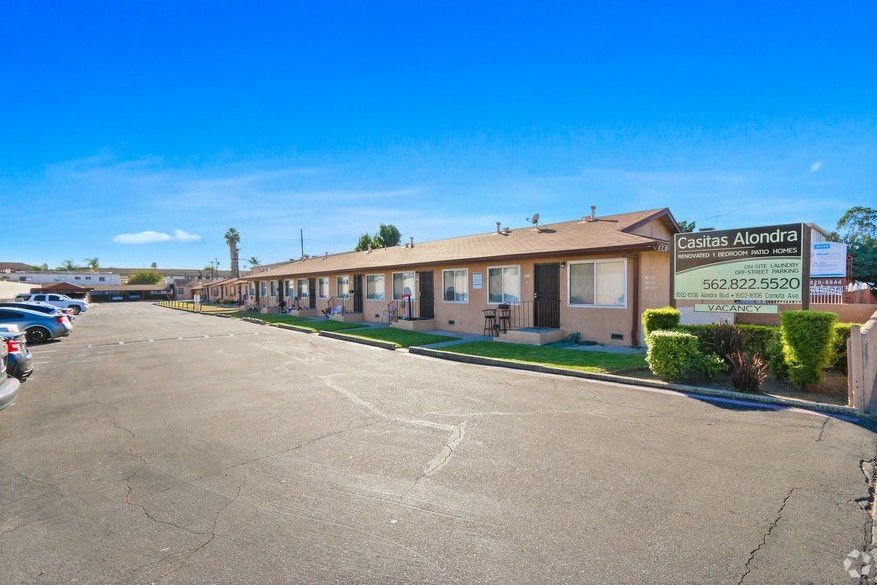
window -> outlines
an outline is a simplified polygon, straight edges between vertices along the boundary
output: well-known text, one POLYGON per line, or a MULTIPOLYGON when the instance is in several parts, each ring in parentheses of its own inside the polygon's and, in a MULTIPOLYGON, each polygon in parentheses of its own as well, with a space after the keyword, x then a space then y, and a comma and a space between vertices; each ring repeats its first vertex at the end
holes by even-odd
POLYGON ((80 276, 76 276, 75 275, 74 280, 81 280, 81 277, 80 276))
POLYGON ((106 277, 101 276, 100 278, 99 276, 99 281, 102 282, 104 282, 106 279, 106 277))
POLYGON ((445 302, 449 302, 468 303, 468 270, 464 269, 455 269, 453 270, 444 270, 442 274, 443 288, 443 298, 445 302))
POLYGON ((587 262, 570 262, 569 267, 569 304, 583 306, 626 307, 626 260, 619 259, 587 262))
POLYGON ((349 278, 348 276, 338 276, 336 280, 336 297, 343 299, 348 299, 350 291, 349 278))
POLYGON ((267 289, 266 284, 265 282, 261 282, 261 294, 260 292, 261 297, 263 297, 267 296, 267 289))
POLYGON ((270 296, 277 296, 277 285, 276 281, 270 281, 270 296))
POLYGON ((325 299, 329 297, 329 281, 328 277, 320 277, 318 283, 318 298, 325 299))
POLYGON ((496 267, 488 269, 488 303, 507 303, 520 301, 520 271, 518 266, 506 266, 504 267, 496 267))
POLYGON ((304 299, 309 297, 309 285, 307 279, 298 279, 297 282, 298 298, 304 299))
POLYGON ((393 298, 397 300, 403 297, 401 295, 409 295, 414 296, 415 284, 415 272, 403 272, 399 273, 393 273, 393 298))
POLYGON ((385 300, 385 276, 382 274, 371 274, 366 276, 366 296, 368 300, 385 300))

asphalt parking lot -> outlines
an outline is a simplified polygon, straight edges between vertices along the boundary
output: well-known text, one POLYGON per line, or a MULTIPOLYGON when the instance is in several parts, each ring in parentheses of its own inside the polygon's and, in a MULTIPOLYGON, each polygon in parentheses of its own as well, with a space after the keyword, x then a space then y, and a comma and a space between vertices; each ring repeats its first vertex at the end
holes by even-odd
POLYGON ((33 347, 37 370, 14 404, 0 414, 0 581, 7 583, 387 583, 856 583, 843 566, 849 552, 871 546, 868 471, 877 453, 877 436, 867 426, 811 413, 760 409, 578 379, 446 362, 237 321, 131 303, 97 306, 79 318, 69 339, 33 347))

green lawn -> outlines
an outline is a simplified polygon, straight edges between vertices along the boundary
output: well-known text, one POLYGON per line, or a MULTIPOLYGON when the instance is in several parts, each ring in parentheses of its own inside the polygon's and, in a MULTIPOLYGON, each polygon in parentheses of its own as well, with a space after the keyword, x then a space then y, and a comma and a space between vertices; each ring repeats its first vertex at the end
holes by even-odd
POLYGON ((617 373, 629 370, 647 367, 644 353, 613 353, 583 350, 575 350, 489 341, 475 341, 444 347, 441 351, 543 365, 595 373, 617 373))
POLYGON ((254 312, 241 311, 237 311, 229 315, 232 317, 237 318, 249 317, 259 319, 267 323, 280 324, 288 324, 311 329, 315 331, 340 331, 365 327, 362 324, 336 321, 329 319, 311 319, 276 313, 262 314, 254 312))
POLYGON ((370 327, 347 332, 343 332, 347 335, 356 336, 395 343, 399 347, 405 347, 426 345, 459 339, 455 337, 430 334, 387 327, 370 327))

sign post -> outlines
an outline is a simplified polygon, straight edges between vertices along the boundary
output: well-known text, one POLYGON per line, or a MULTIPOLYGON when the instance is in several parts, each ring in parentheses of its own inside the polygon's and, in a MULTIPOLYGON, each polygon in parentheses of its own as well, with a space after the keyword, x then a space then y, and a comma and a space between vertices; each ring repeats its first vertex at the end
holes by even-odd
POLYGON ((737 312, 777 312, 765 306, 758 310, 748 308, 765 302, 780 303, 804 303, 809 283, 805 277, 808 273, 809 257, 809 232, 804 224, 787 224, 773 226, 674 234, 673 267, 673 300, 701 301, 694 311, 737 312))

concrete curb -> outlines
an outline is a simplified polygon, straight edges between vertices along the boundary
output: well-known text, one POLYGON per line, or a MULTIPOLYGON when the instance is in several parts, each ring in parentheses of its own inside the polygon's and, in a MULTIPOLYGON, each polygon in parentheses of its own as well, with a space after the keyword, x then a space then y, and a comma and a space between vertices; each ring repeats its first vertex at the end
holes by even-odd
POLYGON ((397 348, 395 343, 377 340, 334 332, 324 331, 320 331, 317 333, 321 336, 339 340, 352 342, 371 346, 389 350, 396 350, 397 348))
POLYGON ((312 329, 300 326, 284 323, 272 323, 271 326, 276 327, 282 329, 294 331, 309 334, 316 333, 316 331, 312 329))
POLYGON ((467 355, 419 347, 410 347, 409 352, 413 354, 477 365, 493 366, 588 379, 673 391, 681 394, 695 396, 704 396, 764 404, 770 406, 797 408, 856 418, 870 418, 852 407, 787 399, 757 394, 752 394, 657 381, 632 378, 616 375, 591 373, 534 364, 515 362, 499 359, 467 355))

